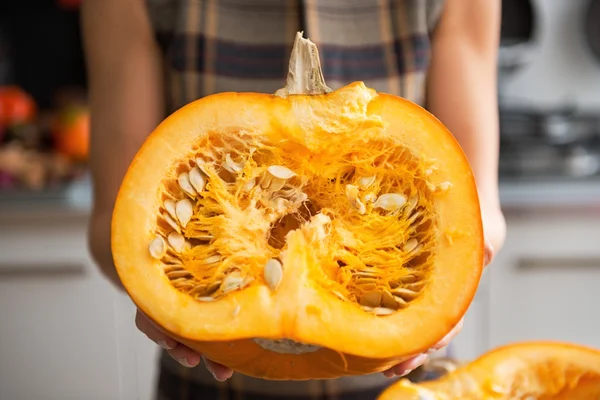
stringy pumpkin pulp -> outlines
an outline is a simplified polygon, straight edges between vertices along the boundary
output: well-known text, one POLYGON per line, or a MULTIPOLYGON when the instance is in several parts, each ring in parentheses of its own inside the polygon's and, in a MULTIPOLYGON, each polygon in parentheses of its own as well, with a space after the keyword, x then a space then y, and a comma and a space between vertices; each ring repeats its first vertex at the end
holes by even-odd
POLYGON ((206 97, 187 105, 166 119, 144 143, 123 181, 114 211, 112 240, 115 265, 130 296, 143 311, 173 336, 211 359, 249 375, 271 379, 300 379, 325 378, 381 371, 414 354, 424 351, 443 337, 463 315, 473 297, 482 268, 482 229, 477 194, 471 170, 458 144, 440 122, 417 105, 397 97, 379 94, 359 82, 331 92, 323 83, 314 44, 298 36, 292 56, 288 86, 274 95, 251 93, 224 93, 206 97))

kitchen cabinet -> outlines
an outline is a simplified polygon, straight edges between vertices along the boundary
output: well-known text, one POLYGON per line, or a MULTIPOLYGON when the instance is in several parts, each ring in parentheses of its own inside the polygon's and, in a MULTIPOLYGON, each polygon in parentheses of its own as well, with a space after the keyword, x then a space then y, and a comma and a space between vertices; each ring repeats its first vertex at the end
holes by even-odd
POLYGON ((552 210, 537 212, 531 210, 507 214, 509 230, 505 248, 499 255, 490 273, 489 286, 489 313, 488 322, 489 346, 496 346, 515 341, 544 339, 569 341, 600 348, 600 208, 552 210))
POLYGON ((469 360, 495 347, 514 342, 534 340, 553 340, 566 341, 600 348, 600 208, 588 207, 572 208, 563 206, 557 208, 545 207, 536 211, 533 207, 505 209, 508 231, 504 247, 484 273, 478 291, 466 316, 463 330, 453 342, 452 355, 464 360, 469 360))
POLYGON ((99 273, 89 257, 86 244, 87 218, 83 215, 75 216, 64 213, 59 215, 32 218, 3 215, 0 219, 0 399, 13 400, 65 400, 150 399, 155 371, 156 346, 135 329, 134 321, 134 307, 125 295, 117 292, 99 273))
MULTIPOLYGON (((147 400, 151 399, 157 370, 158 348, 137 330, 134 323, 134 306, 126 295, 117 291, 100 275, 89 256, 86 243, 87 209, 81 205, 79 210, 46 211, 42 206, 17 207, 13 210, 0 206, 0 399, 5 400, 147 400)), ((450 355, 463 360, 473 359, 491 348, 516 341, 548 339, 570 341, 600 348, 600 209, 597 194, 557 188, 557 192, 566 193, 561 204, 550 204, 553 193, 538 191, 547 202, 540 206, 518 200, 517 191, 512 191, 513 199, 505 199, 508 233, 505 246, 484 273, 477 293, 467 313, 463 330, 453 342, 450 355)))

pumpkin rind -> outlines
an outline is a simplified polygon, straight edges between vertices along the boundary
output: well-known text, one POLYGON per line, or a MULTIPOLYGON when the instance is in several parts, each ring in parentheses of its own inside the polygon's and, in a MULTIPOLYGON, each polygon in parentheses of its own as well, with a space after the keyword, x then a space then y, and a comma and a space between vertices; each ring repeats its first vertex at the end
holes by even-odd
POLYGON ((491 351, 436 380, 415 385, 404 379, 394 384, 381 394, 378 400, 495 400, 595 400, 600 398, 600 350, 574 344, 558 342, 541 342, 516 343, 500 347, 491 351))
MULTIPOLYGON (((112 246, 115 265, 123 283, 136 305, 173 337, 215 361, 248 375, 269 379, 302 379, 330 378, 383 371, 398 362, 426 350, 446 335, 465 313, 476 291, 483 264, 483 235, 477 192, 470 167, 458 143, 443 125, 423 108, 399 97, 380 94, 358 82, 327 94, 299 95, 295 94, 221 93, 192 102, 165 119, 145 141, 124 178, 113 213, 112 246), (293 218, 303 219, 303 223, 268 221, 280 208, 269 191, 293 180, 292 190, 293 218), (177 225, 175 203, 186 197, 195 203, 194 215, 185 227, 177 225), (151 256, 149 246, 158 235, 164 238, 168 251, 159 261, 151 256), (215 145, 225 148, 235 141, 243 151, 236 161, 215 151, 215 145), (205 235, 201 245, 183 244, 178 255, 174 227, 188 239, 205 235), (205 180, 202 194, 195 195, 190 170, 200 168, 205 180), (209 290, 215 279, 225 279, 235 273, 232 290, 209 290), (285 353, 272 350, 288 343, 265 342, 284 339, 308 345, 295 352, 291 345, 285 353), (283 268, 274 277, 265 277, 265 265, 276 258, 283 268), (357 209, 352 193, 361 193, 364 210, 357 209), (376 187, 374 203, 366 200, 369 185, 376 187), (358 176, 358 171, 376 171, 377 181, 367 175, 358 176), (406 192, 382 197, 397 186, 406 192), (398 297, 380 294, 395 287, 398 297), (203 161, 216 158, 218 170, 203 161), (272 229, 275 224, 288 236, 282 237, 272 229), (371 288, 369 274, 376 277, 376 290, 371 288), (387 265, 366 265, 382 259, 387 265), (418 194, 417 203, 411 203, 413 192, 418 194), (287 182, 285 168, 293 172, 287 182)), ((164 254, 153 247, 152 254, 164 254)))

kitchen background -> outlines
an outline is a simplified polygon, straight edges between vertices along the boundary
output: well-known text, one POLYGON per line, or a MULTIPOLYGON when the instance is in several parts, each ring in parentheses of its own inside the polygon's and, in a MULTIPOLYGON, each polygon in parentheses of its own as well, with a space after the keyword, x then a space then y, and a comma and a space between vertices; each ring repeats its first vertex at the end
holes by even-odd
MULTIPOLYGON (((134 309, 127 297, 116 292, 99 274, 87 253, 86 230, 92 192, 86 170, 88 143, 88 114, 78 21, 78 0, 24 0, 0 4, 0 399, 13 400, 28 399, 149 399, 154 380, 156 347, 133 326, 134 309)), ((502 41, 499 63, 499 85, 501 128, 501 198, 508 225, 506 246, 484 274, 478 293, 468 313, 464 329, 454 343, 453 356, 468 360, 500 344, 527 339, 555 339, 600 347, 600 0, 504 0, 503 7, 502 41)))

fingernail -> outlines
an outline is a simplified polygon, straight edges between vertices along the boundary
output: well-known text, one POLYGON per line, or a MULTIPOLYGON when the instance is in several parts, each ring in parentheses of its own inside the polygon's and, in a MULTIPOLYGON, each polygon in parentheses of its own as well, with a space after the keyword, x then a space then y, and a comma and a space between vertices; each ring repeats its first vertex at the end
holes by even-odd
POLYGON ((167 341, 159 341, 158 343, 160 347, 167 350, 171 350, 171 349, 175 348, 175 345, 170 345, 172 344, 167 343, 167 341))
POLYGON ((215 380, 220 381, 218 382, 222 382, 226 380, 226 378, 222 379, 217 376, 217 374, 211 371, 210 371, 212 374, 215 380))
POLYGON ((192 368, 193 366, 188 362, 186 357, 182 357, 182 358, 176 360, 181 364, 181 365, 188 368, 192 368))
POLYGON ((403 370, 400 374, 399 372, 398 376, 403 377, 409 374, 414 370, 410 369, 408 370, 403 370))
POLYGON ((382 373, 385 377, 390 378, 394 376, 394 372, 391 370, 385 370, 387 371, 383 371, 382 373))
POLYGON ((434 348, 427 350, 425 354, 429 355, 434 353, 438 350, 434 348))
POLYGON ((493 258, 494 251, 494 247, 493 246, 489 240, 486 240, 486 249, 484 253, 484 264, 485 266, 489 265, 489 264, 493 258))
POLYGON ((410 364, 413 368, 397 371, 395 371, 396 375, 403 376, 407 375, 411 372, 416 368, 420 366, 426 361, 429 356, 426 354, 422 354, 418 356, 414 358, 415 359, 410 362, 410 364))

